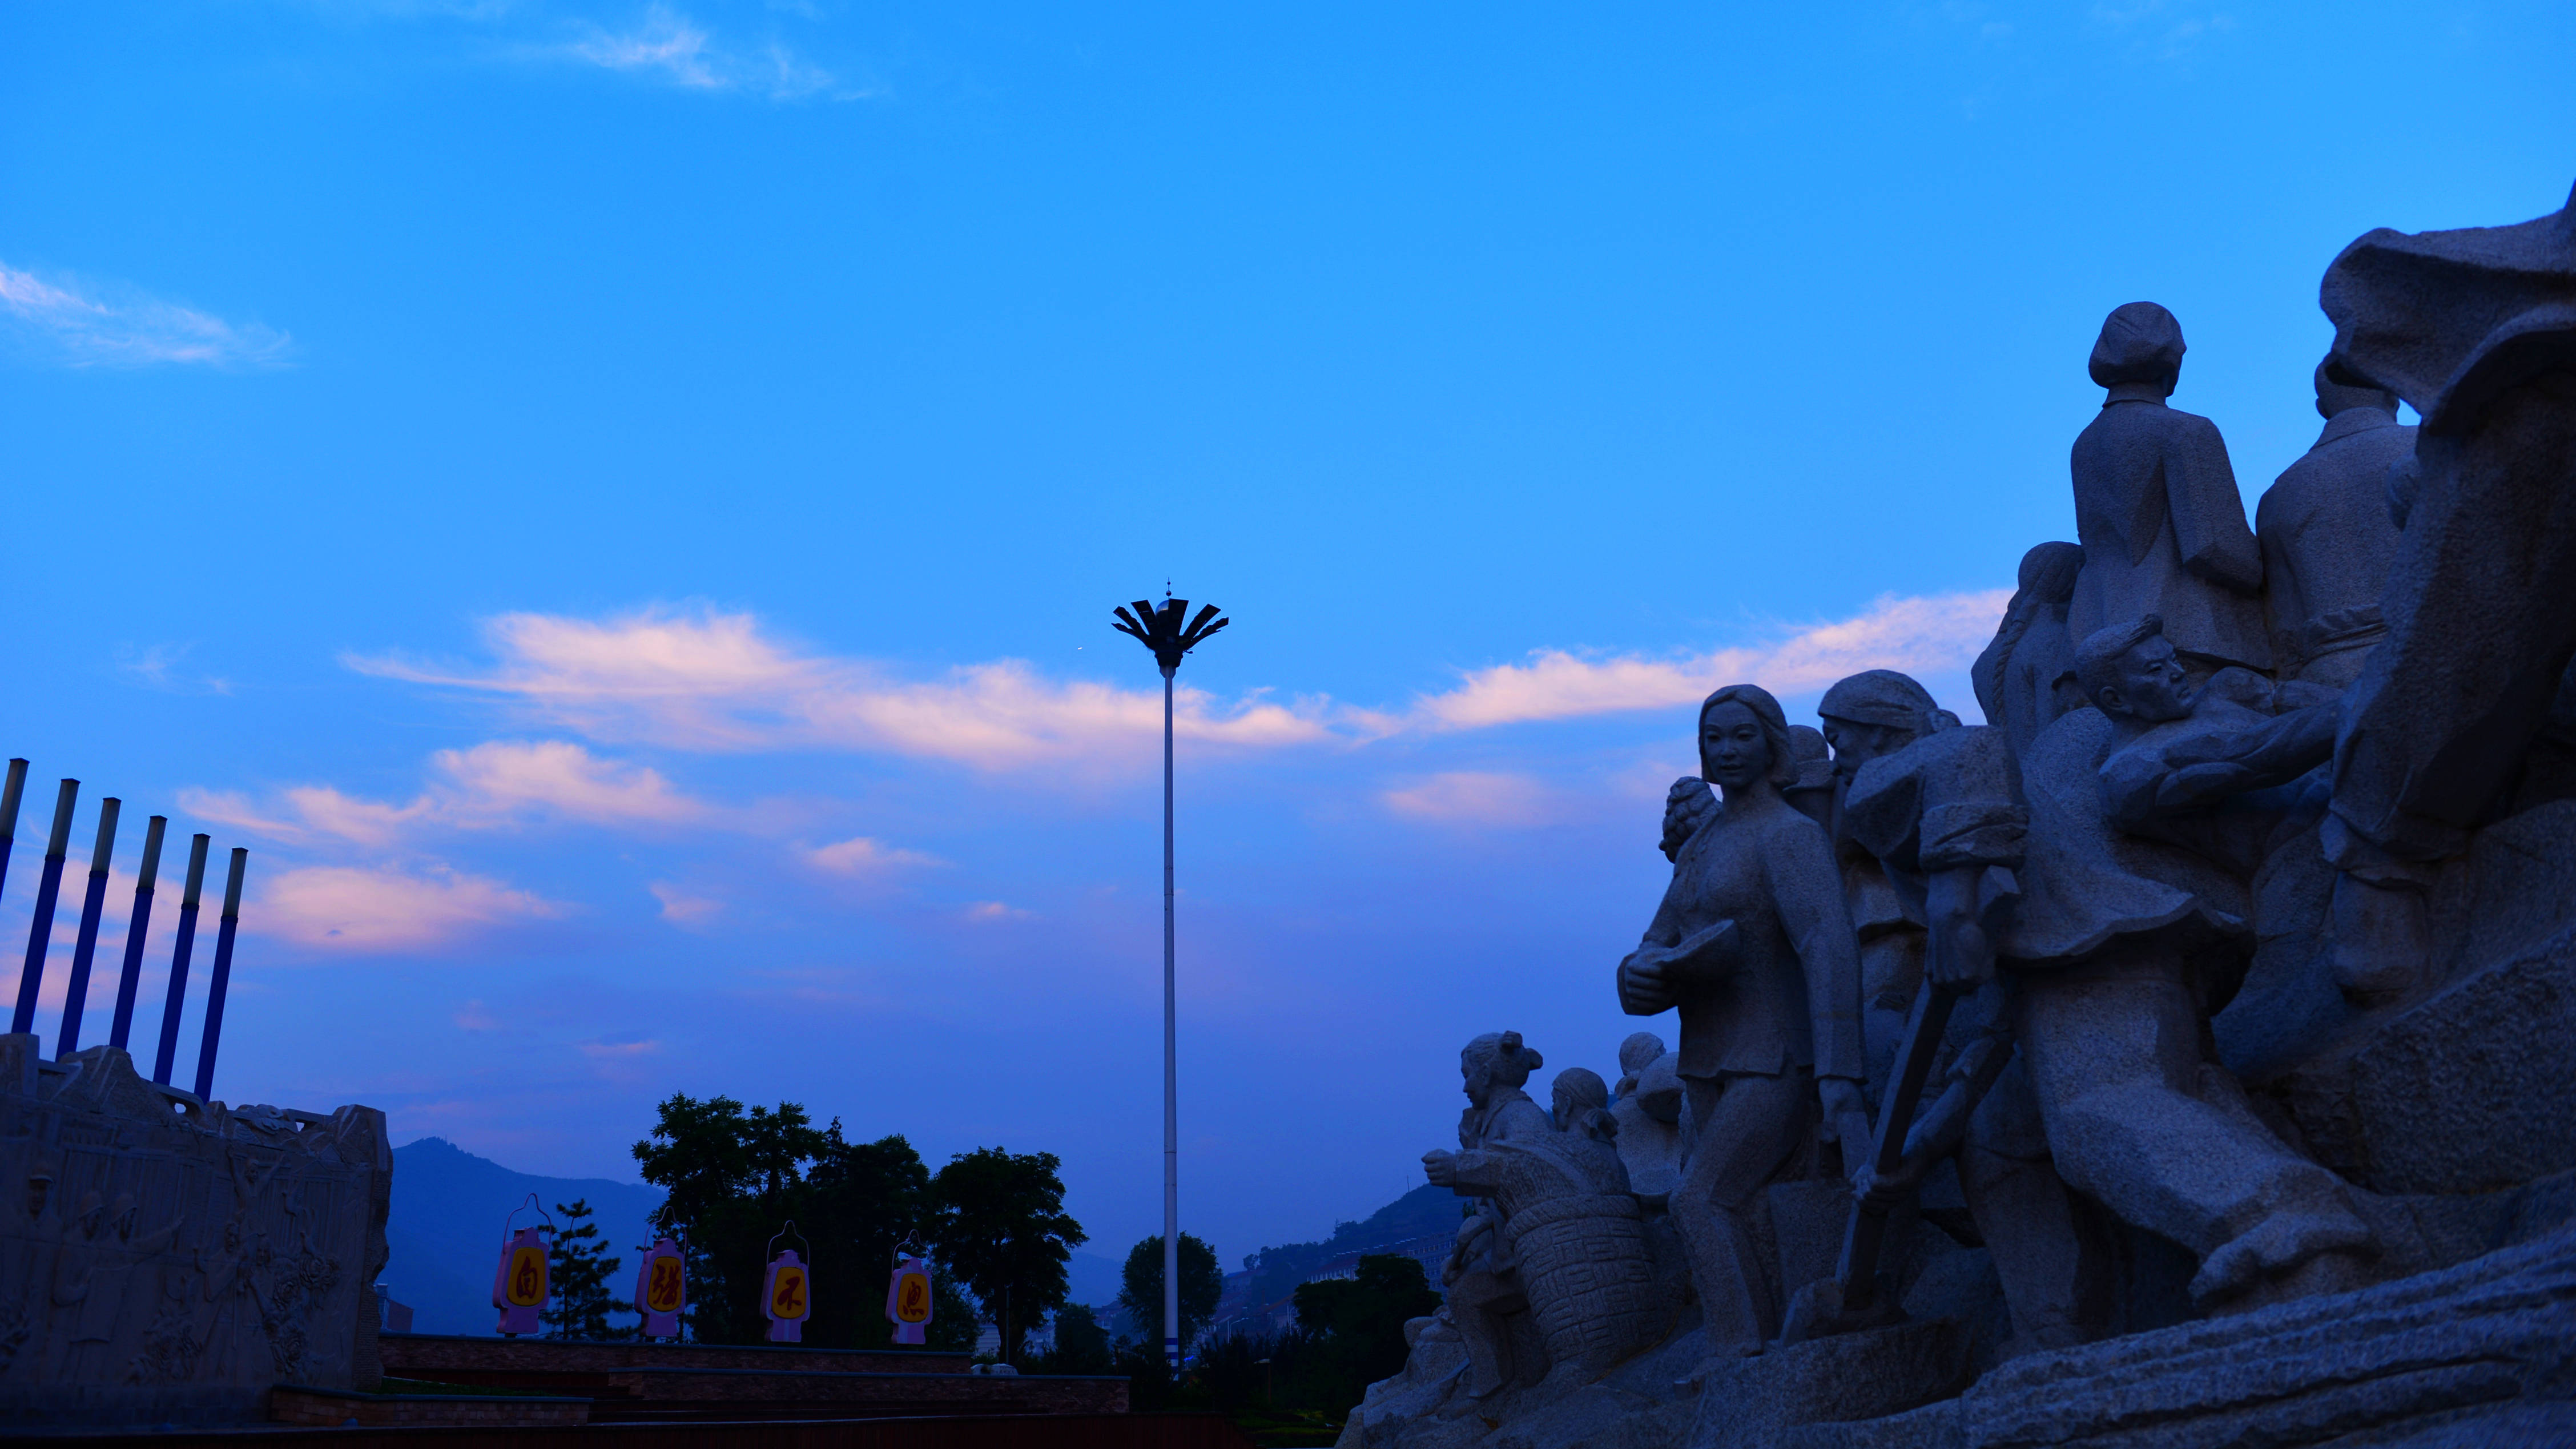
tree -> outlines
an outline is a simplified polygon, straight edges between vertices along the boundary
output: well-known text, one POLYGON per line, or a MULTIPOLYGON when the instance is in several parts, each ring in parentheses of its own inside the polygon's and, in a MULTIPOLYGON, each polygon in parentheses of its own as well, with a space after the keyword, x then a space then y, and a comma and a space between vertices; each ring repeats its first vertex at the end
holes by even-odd
POLYGON ((1060 1374, 1106 1374, 1112 1371, 1113 1356, 1109 1335, 1091 1307, 1068 1303, 1056 1311, 1054 1321, 1054 1348, 1040 1361, 1041 1372, 1060 1374))
POLYGON ((633 1327, 612 1328, 607 1316, 620 1308, 610 1285, 622 1259, 610 1255, 585 1199, 577 1199, 572 1205, 555 1204, 561 1223, 552 1243, 549 1265, 551 1300, 541 1316, 547 1338, 599 1340, 622 1339, 634 1334, 633 1327))
POLYGON ((678 1093, 661 1103, 651 1137, 632 1146, 644 1180, 665 1188, 668 1195, 650 1219, 658 1230, 684 1236, 688 1255, 689 1293, 688 1323, 694 1339, 717 1343, 761 1342, 767 1327, 757 1299, 768 1261, 764 1245, 805 1202, 802 1165, 822 1157, 837 1144, 838 1124, 828 1133, 816 1130, 802 1105, 783 1102, 774 1112, 720 1096, 701 1101, 678 1093))
POLYGON ((1421 1262, 1401 1255, 1365 1255, 1359 1258, 1354 1278, 1319 1280, 1298 1285, 1293 1296, 1300 1331, 1314 1339, 1316 1365, 1309 1380, 1323 1407, 1337 1416, 1358 1403, 1368 1385, 1402 1370, 1407 1351, 1402 1329, 1408 1320, 1438 1311, 1441 1297, 1430 1288, 1421 1262))
MULTIPOLYGON (((1180 1271, 1180 1343, 1185 1356, 1192 1350, 1223 1294, 1223 1278, 1214 1249, 1194 1236, 1183 1232, 1178 1243, 1180 1271)), ((1163 1238, 1156 1236, 1142 1240, 1131 1249, 1122 1268, 1122 1285, 1117 1301, 1143 1340, 1159 1345, 1163 1320, 1163 1238)))
POLYGON ((997 1146, 957 1155, 932 1178, 932 1190, 939 1258, 978 1299, 985 1315, 1000 1327, 1003 1360, 1017 1365, 1025 1326, 1064 1304, 1068 1291, 1066 1268, 1072 1248, 1088 1240, 1077 1221, 1063 1211, 1059 1159, 1051 1153, 1013 1154, 997 1146))

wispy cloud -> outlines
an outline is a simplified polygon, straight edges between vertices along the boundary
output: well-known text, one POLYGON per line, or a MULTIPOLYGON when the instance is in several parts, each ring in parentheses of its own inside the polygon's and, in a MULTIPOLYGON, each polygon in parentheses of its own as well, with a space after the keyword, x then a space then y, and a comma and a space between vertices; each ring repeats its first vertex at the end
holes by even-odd
MULTIPOLYGON (((485 631, 498 663, 482 669, 434 665, 398 656, 347 656, 349 667, 378 676, 475 692, 511 701, 539 723, 596 738, 702 751, 842 749, 946 760, 987 771, 1142 768, 1162 720, 1159 694, 1091 681, 1053 679, 1015 659, 956 667, 934 680, 905 680, 870 662, 805 651, 771 637, 749 613, 655 609, 599 620, 519 613, 490 620, 485 631)), ((1251 749, 1358 743, 1395 734, 1437 734, 1691 704, 1720 683, 1750 679, 1789 697, 1872 667, 1930 675, 1961 670, 1988 641, 2010 593, 1996 590, 1882 600, 1854 618, 1779 630, 1767 642, 1672 655, 1535 650, 1527 661, 1467 671, 1456 685, 1392 710, 1355 709, 1315 695, 1287 706, 1257 691, 1227 703, 1184 684, 1177 695, 1176 731, 1196 743, 1251 749)), ((599 794, 624 800, 637 793, 632 782, 599 794)))
POLYGON ((233 324, 206 313, 145 295, 129 287, 81 283, 65 277, 50 281, 0 263, 0 316, 18 349, 43 360, 75 367, 133 367, 181 365, 239 368, 281 365, 291 344, 287 335, 256 324, 233 324))
POLYGON ((1457 771, 1437 774, 1413 784, 1382 793, 1380 803, 1397 815, 1438 824, 1488 828, 1524 829, 1552 823, 1567 814, 1562 792, 1529 775, 1501 772, 1457 771))
POLYGON ((1536 650, 1528 662, 1470 671, 1456 688, 1420 699, 1401 723, 1437 730, 1459 730, 1693 704, 1721 684, 1749 680, 1783 696, 1821 689, 1850 674, 1879 667, 1923 675, 1962 669, 1989 643, 2010 593, 2008 589, 1924 597, 1886 597, 1855 618, 1795 629, 1773 643, 1662 657, 1630 653, 1588 657, 1561 650, 1536 650))
MULTIPOLYGON (((253 909, 244 910, 245 928, 310 946, 359 953, 401 954, 430 949, 483 930, 562 916, 569 908, 491 879, 436 865, 417 871, 388 868, 313 866, 288 870, 269 878, 253 909)), ((475 1029, 460 1013, 459 1024, 475 1029)))
POLYGON ((432 767, 445 779, 408 803, 399 805, 351 796, 327 785, 294 787, 281 792, 272 803, 260 806, 243 793, 183 789, 178 803, 192 815, 280 840, 302 842, 328 839, 371 848, 390 847, 424 829, 494 829, 550 819, 598 825, 678 825, 710 819, 713 808, 676 790, 662 775, 650 768, 596 757, 580 745, 562 741, 492 741, 464 750, 444 750, 432 755, 432 767))
POLYGON ((763 94, 775 100, 793 100, 829 93, 836 99, 862 99, 874 93, 871 89, 843 87, 831 72, 799 55, 775 38, 747 48, 722 44, 711 30, 676 9, 656 3, 628 30, 612 30, 592 24, 582 36, 557 51, 564 57, 608 69, 650 76, 681 88, 714 92, 738 90, 763 94))
POLYGON ((876 839, 862 836, 805 851, 805 859, 816 868, 834 874, 865 878, 878 877, 897 870, 946 864, 936 857, 911 850, 891 847, 876 839))
POLYGON ((647 888, 660 904, 662 917, 676 925, 695 926, 707 924, 723 911, 723 904, 720 900, 691 894, 674 883, 656 881, 647 888))
MULTIPOLYGON (((696 750, 857 749, 949 760, 992 771, 1129 757, 1142 761, 1163 720, 1161 695, 1092 682, 1048 680, 1025 662, 1008 660, 961 667, 931 681, 904 681, 869 663, 802 652, 766 636, 748 613, 647 611, 601 621, 515 613, 491 621, 486 631, 500 664, 484 672, 435 667, 396 657, 349 657, 350 667, 379 676, 483 692, 516 701, 546 722, 600 738, 634 740, 696 750)), ((1212 744, 1267 746, 1328 740, 1333 734, 1319 714, 1249 697, 1227 707, 1184 685, 1179 694, 1177 728, 1186 737, 1212 744)))

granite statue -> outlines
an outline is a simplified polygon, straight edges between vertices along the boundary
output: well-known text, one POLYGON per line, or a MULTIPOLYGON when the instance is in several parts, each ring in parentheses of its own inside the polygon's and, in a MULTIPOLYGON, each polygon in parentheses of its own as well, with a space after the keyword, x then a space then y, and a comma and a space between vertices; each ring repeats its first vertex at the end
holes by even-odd
POLYGON ((2025 749, 2041 730, 2070 708, 2081 706, 2080 692, 2074 688, 2073 640, 2067 619, 2085 554, 2081 545, 2050 541, 2029 549, 2019 566, 2017 586, 1994 639, 1971 666, 1975 695, 1989 725, 2002 729, 2015 752, 2025 749))
POLYGON ((1617 1055, 1622 1074, 1609 1107, 1617 1129, 1614 1141, 1627 1172, 1631 1191, 1660 1205, 1678 1184, 1688 1146, 1687 1096, 1679 1072, 1679 1059, 1654 1032, 1637 1032, 1624 1039, 1617 1055))
POLYGON ((2256 531, 2263 559, 2264 599, 2277 676, 2342 688, 2357 678, 2371 648, 2386 632, 2380 602, 2401 534, 2389 498, 2390 472, 2413 456, 2416 428, 2398 423, 2394 393, 2337 381, 2323 361, 2313 374, 2316 407, 2326 426, 2308 452, 2282 472, 2257 506, 2256 531))
POLYGON ((2320 302, 2337 329, 2328 369, 2356 384, 2404 398, 2424 420, 2391 490, 2403 527, 2381 603, 2387 633, 2350 688, 2335 749, 2326 852, 2349 875, 2395 893, 2393 909, 2348 914, 2415 919, 2431 862, 2461 854, 2476 826, 2567 790, 2576 749, 2576 693, 2567 682, 2576 647, 2576 613, 2565 605, 2576 585, 2576 197, 2558 213, 2516 226, 2406 235, 2382 229, 2354 241, 2326 271, 2320 302))
POLYGON ((2234 665, 2264 670, 2272 663, 2261 607, 2263 557, 2245 517, 2224 441, 2210 420, 2168 406, 2186 350, 2179 324, 2168 310, 2149 301, 2117 307, 2106 319, 2089 361, 2090 375, 2107 393, 2102 409, 2075 442, 2070 458, 2082 559, 2068 613, 2069 635, 2078 641, 2103 627, 2154 613, 2165 619, 2175 648, 2202 671, 2234 665))
POLYGON ((2248 804, 2247 792, 2286 786, 2321 762, 2329 704, 2268 716, 2235 693, 2262 681, 2231 669, 2198 689, 2155 616, 2098 631, 2078 648, 2078 674, 2093 707, 2061 718, 2019 763, 2028 818, 2021 900, 1997 954, 2017 974, 2014 1024, 2059 1172, 2123 1219, 2190 1250, 2201 1264, 2189 1287, 2196 1304, 2254 1303, 2358 1285, 2377 1243, 2334 1175, 2292 1150, 2250 1109, 2236 1080, 2209 1055, 2208 1016, 2232 995, 2254 944, 2249 887, 2258 852, 2283 832, 2296 798, 2248 804))
MULTIPOLYGON (((1895 1127, 1901 1170, 1880 1176, 1874 1162, 1859 1186, 1860 1205, 1886 1212, 1941 1159, 1954 1160, 1966 1206, 1984 1242, 2013 1245, 1994 1259, 2016 1335, 2006 1354, 2078 1343, 2089 1333, 2081 1299, 2101 1264, 2090 1262, 2076 1204, 2057 1171, 2027 1070, 2011 1035, 2009 986, 1995 971, 1993 934, 2017 896, 2026 830, 2014 750, 2001 726, 1964 727, 1910 676, 1878 669, 1845 679, 1829 690, 1818 708, 1847 782, 1837 818, 1845 837, 1879 863, 1910 914, 1936 943, 1914 993, 1940 991, 1961 999, 1949 1011, 1940 1091, 1918 1120, 1907 1103, 1895 1127)), ((1927 1013, 1909 1000, 1908 1013, 1919 1024, 1927 1013)))
MULTIPOLYGON (((1541 1347, 1526 1322, 1529 1302, 1505 1226, 1504 1205, 1494 1194, 1465 1191, 1477 1200, 1464 1219, 1442 1273, 1448 1315, 1468 1354, 1470 1398, 1487 1398, 1517 1382, 1534 1382, 1546 1372, 1541 1347)), ((1544 1066, 1541 1054, 1525 1045, 1519 1033, 1508 1031, 1475 1037, 1461 1052, 1462 1089, 1469 1100, 1458 1129, 1459 1153, 1438 1149, 1423 1156, 1426 1178, 1434 1185, 1462 1188, 1455 1175, 1460 1153, 1476 1153, 1508 1143, 1533 1141, 1555 1129, 1552 1120, 1523 1090, 1531 1073, 1544 1066)))
POLYGON ((1711 694, 1699 714, 1702 773, 1723 793, 1722 808, 1708 815, 1679 852, 1670 886, 1640 945, 1617 968, 1617 993, 1623 1009, 1634 1016, 1680 1010, 1679 1065, 1695 1126, 1688 1164, 1668 1208, 1687 1248, 1712 1356, 1753 1354, 1776 1330, 1778 1307, 1749 1218, 1756 1193, 1780 1174, 1818 1124, 1830 1135, 1865 1128, 1858 954, 1829 840, 1821 826, 1787 802, 1782 789, 1800 779, 1787 724, 1777 701, 1756 686, 1734 685, 1711 694))
MULTIPOLYGON (((1433 1180, 1488 1200, 1495 1210, 1493 1234, 1501 1241, 1485 1250, 1507 1257, 1545 1349, 1545 1372, 1594 1377, 1663 1338, 1679 1299, 1663 1281, 1617 1149, 1606 1087, 1598 1075, 1577 1067, 1559 1074, 1552 1087, 1552 1127, 1523 1137, 1487 1137, 1472 1151, 1430 1154, 1425 1164, 1433 1180)), ((1519 1366, 1526 1382, 1533 1366, 1519 1366)))
POLYGON ((1621 1045, 1618 1091, 1566 1072, 1549 1113, 1486 1089, 1444 1173, 1480 1197, 1442 1313, 1407 1326, 1411 1357, 1351 1415, 1344 1449, 1565 1449, 1596 1444, 1886 1449, 1886 1445, 2576 1442, 2576 874, 2576 195, 2565 209, 2521 226, 2361 237, 2332 262, 2319 295, 2336 340, 2310 381, 2325 428, 2246 520, 2217 427, 2169 407, 2184 348, 2171 313, 2141 302, 2111 313, 2091 360, 2106 403, 2072 453, 2079 542, 2030 549, 1998 630, 1971 673, 1987 724, 1963 725, 1906 675, 1869 670, 1825 692, 1821 753, 1759 688, 1720 689, 1699 712, 1700 770, 1667 793, 1660 840, 1672 877, 1653 925, 1616 980, 1627 1013, 1680 1012, 1679 1051, 1642 1032, 1621 1045), (1532 1204, 1553 1200, 1584 1221, 1534 1251, 1532 1204), (1578 1261, 1627 1285, 1625 1297, 1551 1286, 1578 1261), (1844 1225, 1841 1264, 1819 1242, 1820 1205, 1844 1225))

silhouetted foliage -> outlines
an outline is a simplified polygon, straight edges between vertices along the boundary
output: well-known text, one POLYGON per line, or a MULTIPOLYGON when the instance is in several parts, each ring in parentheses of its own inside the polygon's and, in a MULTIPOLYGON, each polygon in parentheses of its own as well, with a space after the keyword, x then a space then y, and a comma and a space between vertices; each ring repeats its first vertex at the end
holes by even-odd
POLYGON ((1053 1349, 1031 1362, 1034 1372, 1060 1374, 1110 1374, 1115 1362, 1110 1338, 1093 1308, 1079 1304, 1066 1304, 1055 1312, 1053 1349))
MULTIPOLYGON (((784 1102, 774 1111, 719 1096, 702 1101, 678 1094, 661 1103, 652 1136, 633 1147, 643 1177, 670 1194, 650 1219, 657 1229, 680 1236, 688 1259, 688 1336, 708 1343, 762 1342, 767 1327, 758 1300, 770 1239, 791 1219, 811 1247, 812 1312, 801 1341, 829 1347, 883 1347, 892 1337, 882 1306, 895 1248, 907 1235, 932 1228, 931 1174, 904 1136, 890 1135, 871 1142, 847 1142, 838 1119, 817 1130, 802 1105, 784 1102)), ((928 1346, 952 1349, 970 1348, 976 1335, 973 1305, 952 1285, 953 1266, 934 1261, 935 1308, 928 1346)))
POLYGON ((1408 1320, 1437 1312, 1442 1300, 1429 1286, 1421 1262, 1398 1255, 1366 1255, 1359 1258, 1354 1278, 1324 1280, 1299 1285, 1293 1293, 1299 1328, 1309 1341, 1298 1383, 1304 1406, 1324 1409, 1338 1418, 1360 1402, 1367 1385, 1401 1371, 1407 1352, 1402 1328, 1408 1320))
POLYGON ((985 1316, 1002 1331, 1002 1359, 1017 1365, 1026 1328, 1065 1303, 1068 1290, 1066 1267, 1072 1248, 1088 1240, 1078 1222, 1063 1211, 1059 1159, 1050 1153, 1014 1154, 995 1146, 957 1155, 931 1179, 938 1256, 977 1299, 985 1316))
MULTIPOLYGON (((1118 1303, 1141 1342, 1159 1353, 1163 1324, 1163 1239, 1159 1235, 1139 1241, 1124 1259, 1118 1303)), ((1213 1248, 1193 1235, 1182 1233, 1177 1244, 1180 1269, 1180 1341, 1185 1355, 1193 1349, 1223 1294, 1223 1277, 1213 1248)))
POLYGON ((546 1338, 608 1340, 634 1337, 636 1326, 612 1327, 608 1320, 610 1312, 626 1311, 611 1286, 622 1259, 609 1255, 603 1235, 591 1220, 592 1210, 583 1198, 570 1205, 553 1205, 560 1224, 552 1242, 549 1265, 550 1302, 541 1316, 546 1338))

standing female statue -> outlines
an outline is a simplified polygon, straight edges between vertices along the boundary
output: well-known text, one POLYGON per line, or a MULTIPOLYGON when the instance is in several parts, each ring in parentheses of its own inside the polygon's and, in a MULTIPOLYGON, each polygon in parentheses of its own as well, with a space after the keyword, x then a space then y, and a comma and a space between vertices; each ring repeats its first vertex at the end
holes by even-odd
POLYGON ((1789 731, 1779 704, 1758 686, 1731 685, 1708 696, 1698 722, 1702 772, 1722 792, 1722 808, 1704 817, 1678 853, 1671 884, 1639 948, 1618 967, 1622 1009, 1639 1016, 1680 1008, 1679 1072, 1686 1086, 1696 1133, 1686 1173, 1670 1197, 1669 1212, 1686 1245, 1713 1355, 1756 1353, 1776 1329, 1778 1308, 1747 1217, 1755 1196, 1796 1155, 1820 1109, 1828 1135, 1864 1121, 1858 951, 1834 854, 1824 829, 1785 801, 1781 788, 1797 778, 1789 731))

